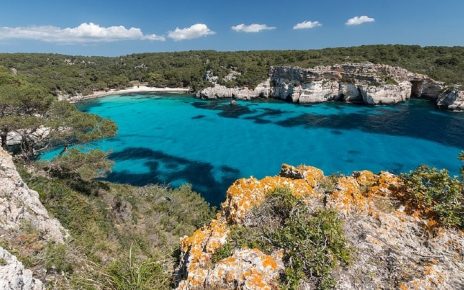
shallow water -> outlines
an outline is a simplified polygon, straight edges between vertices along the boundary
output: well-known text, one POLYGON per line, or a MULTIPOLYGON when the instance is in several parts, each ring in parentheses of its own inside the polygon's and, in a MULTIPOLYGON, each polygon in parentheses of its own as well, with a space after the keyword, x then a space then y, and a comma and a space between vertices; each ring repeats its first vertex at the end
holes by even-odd
MULTIPOLYGON (((110 157, 116 163, 107 180, 138 185, 158 183, 176 186, 188 182, 210 202, 217 204, 224 199, 226 189, 235 179, 252 175, 259 178, 278 173, 281 163, 312 165, 323 169, 325 173, 350 173, 355 170, 368 169, 373 171, 388 170, 396 173, 408 171, 423 163, 450 170, 454 174, 458 174, 460 164, 456 157, 464 147, 464 113, 453 113, 436 110, 428 101, 415 100, 392 106, 369 107, 337 103, 330 103, 311 105, 298 105, 275 101, 238 101, 237 106, 231 106, 227 100, 217 101, 205 101, 186 96, 153 95, 138 95, 112 96, 89 101, 79 105, 81 110, 112 119, 117 123, 119 130, 116 137, 89 144, 88 148, 98 148, 112 151, 110 157)), ((42 158, 50 158, 58 154, 57 150, 45 153, 42 158)))

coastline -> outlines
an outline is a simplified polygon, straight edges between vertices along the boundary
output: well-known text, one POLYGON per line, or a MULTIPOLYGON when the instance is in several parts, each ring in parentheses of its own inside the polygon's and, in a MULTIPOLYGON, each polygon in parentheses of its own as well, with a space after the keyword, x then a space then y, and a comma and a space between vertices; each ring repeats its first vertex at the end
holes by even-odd
POLYGON ((87 95, 62 96, 59 96, 60 99, 66 100, 71 103, 77 103, 86 100, 99 98, 114 95, 124 94, 139 93, 157 92, 172 93, 187 93, 192 90, 189 88, 172 88, 166 87, 162 88, 158 87, 151 87, 143 85, 135 86, 129 87, 125 89, 121 89, 117 90, 115 89, 96 91, 91 94, 87 95))

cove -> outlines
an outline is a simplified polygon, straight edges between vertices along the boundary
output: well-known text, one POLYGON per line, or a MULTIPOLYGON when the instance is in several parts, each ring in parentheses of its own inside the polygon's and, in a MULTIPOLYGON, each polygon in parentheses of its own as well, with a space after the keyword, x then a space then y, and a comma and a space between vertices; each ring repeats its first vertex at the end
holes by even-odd
MULTIPOLYGON (((464 113, 455 113, 437 110, 431 103, 421 100, 414 100, 396 105, 371 107, 336 103, 301 105, 277 101, 238 101, 236 105, 230 105, 228 100, 202 100, 182 95, 135 94, 104 97, 78 104, 79 109, 111 119, 118 124, 118 136, 85 145, 84 148, 97 148, 111 152, 110 157, 115 163, 112 173, 106 179, 110 181, 136 185, 163 184, 174 186, 189 183, 211 203, 217 205, 224 200, 226 189, 237 178, 253 176, 258 178, 277 174, 282 163, 311 165, 322 169, 326 174, 337 173, 349 174, 353 171, 367 169, 375 172, 386 170, 396 173, 406 172, 422 164, 448 169, 453 174, 458 174, 460 165, 457 156, 464 147, 464 113)), ((40 158, 52 159, 61 149, 45 152, 40 158)))

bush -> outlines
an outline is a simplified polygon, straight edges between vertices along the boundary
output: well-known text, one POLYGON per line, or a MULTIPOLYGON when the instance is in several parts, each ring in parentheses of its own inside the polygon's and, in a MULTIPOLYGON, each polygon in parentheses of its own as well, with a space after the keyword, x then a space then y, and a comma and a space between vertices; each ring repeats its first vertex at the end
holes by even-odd
POLYGON ((246 247, 259 249, 265 253, 269 254, 278 249, 284 249, 284 261, 286 269, 281 281, 283 287, 293 289, 297 288, 303 280, 315 284, 320 289, 325 289, 333 287, 335 283, 331 275, 333 269, 339 265, 348 263, 350 259, 350 249, 344 235, 343 224, 335 211, 326 209, 320 209, 313 213, 303 202, 294 197, 289 189, 278 189, 271 193, 265 202, 254 210, 245 222, 246 226, 237 225, 232 227, 227 243, 213 255, 213 263, 231 255, 234 249, 246 247))
POLYGON ((421 166, 407 174, 402 174, 406 202, 410 204, 415 208, 419 209, 425 216, 429 216, 437 218, 442 225, 452 227, 464 228, 464 200, 463 185, 461 181, 457 178, 450 176, 447 170, 440 170, 426 166, 421 166))

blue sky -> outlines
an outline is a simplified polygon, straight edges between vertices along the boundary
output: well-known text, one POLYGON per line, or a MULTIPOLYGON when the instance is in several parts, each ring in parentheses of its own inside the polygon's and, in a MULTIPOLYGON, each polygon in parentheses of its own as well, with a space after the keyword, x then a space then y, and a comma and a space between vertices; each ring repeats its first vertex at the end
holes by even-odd
POLYGON ((0 52, 50 52, 86 55, 120 55, 139 52, 170 51, 205 49, 224 50, 297 49, 305 49, 372 44, 397 44, 442 45, 451 46, 464 44, 464 0, 357 0, 343 0, 245 1, 241 0, 221 1, 190 1, 182 0, 160 1, 138 0, 125 1, 119 0, 108 1, 88 0, 77 1, 55 0, 30 1, 20 0, 2 0, 0 7, 0 52), (346 25, 349 18, 364 16, 369 21, 359 25, 346 25), (309 29, 292 29, 296 24, 304 21, 312 21, 306 25, 309 29))

